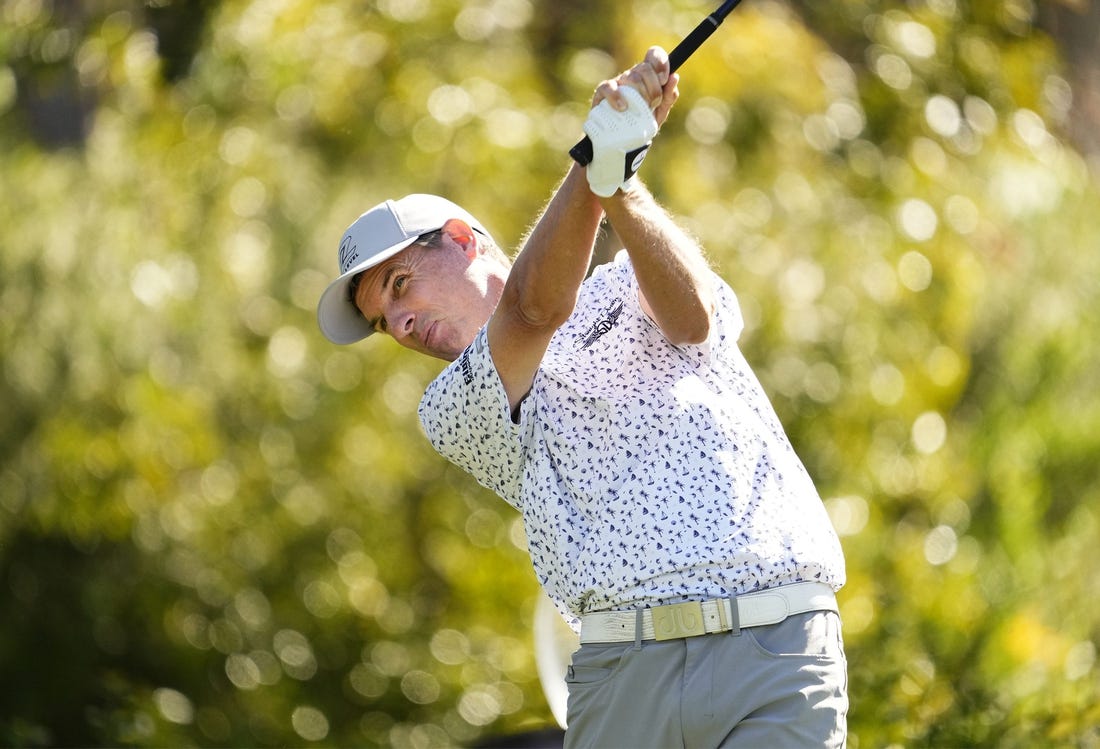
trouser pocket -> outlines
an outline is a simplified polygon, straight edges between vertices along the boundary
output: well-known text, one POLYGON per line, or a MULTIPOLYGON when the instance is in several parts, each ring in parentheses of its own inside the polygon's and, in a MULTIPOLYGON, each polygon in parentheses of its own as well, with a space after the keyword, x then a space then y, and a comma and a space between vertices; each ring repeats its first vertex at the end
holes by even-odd
POLYGON ((777 624, 748 628, 742 631, 749 635, 756 644, 759 650, 768 655, 776 657, 799 656, 829 659, 844 659, 844 653, 839 616, 835 612, 823 611, 808 615, 794 615, 777 624))

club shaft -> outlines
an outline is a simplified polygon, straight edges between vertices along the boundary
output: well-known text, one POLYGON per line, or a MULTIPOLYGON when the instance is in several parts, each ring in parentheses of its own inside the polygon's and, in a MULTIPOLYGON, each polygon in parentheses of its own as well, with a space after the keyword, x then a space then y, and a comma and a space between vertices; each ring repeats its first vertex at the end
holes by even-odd
MULTIPOLYGON (((686 61, 717 28, 728 14, 739 4, 742 0, 726 0, 721 7, 708 16, 686 37, 669 53, 670 73, 676 72, 679 67, 686 61)), ((584 136, 570 151, 570 155, 580 166, 586 166, 591 162, 593 155, 593 146, 588 136, 584 136)))

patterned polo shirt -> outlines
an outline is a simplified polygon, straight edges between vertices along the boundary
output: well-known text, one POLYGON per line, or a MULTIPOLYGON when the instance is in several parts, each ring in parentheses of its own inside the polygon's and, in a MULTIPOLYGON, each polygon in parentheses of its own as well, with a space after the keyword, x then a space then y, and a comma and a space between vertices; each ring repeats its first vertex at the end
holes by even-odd
POLYGON ((626 252, 620 252, 613 262, 600 267, 583 283, 575 311, 553 337, 515 424, 482 328, 472 345, 428 386, 419 410, 422 426, 436 450, 522 512, 532 564, 546 591, 574 626, 580 613, 721 597, 797 581, 821 581, 839 590, 846 574, 840 545, 812 481, 791 446, 768 399, 736 344, 744 324, 733 290, 715 274, 717 305, 708 340, 700 345, 672 346, 640 306, 636 279, 626 252))

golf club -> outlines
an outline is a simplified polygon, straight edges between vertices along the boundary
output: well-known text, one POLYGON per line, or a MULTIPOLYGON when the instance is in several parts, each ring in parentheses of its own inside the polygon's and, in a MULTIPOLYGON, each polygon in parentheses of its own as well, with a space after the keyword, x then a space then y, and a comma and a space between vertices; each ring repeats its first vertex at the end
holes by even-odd
MULTIPOLYGON (((709 37, 731 11, 739 4, 742 0, 726 0, 719 8, 709 15, 686 37, 669 53, 670 73, 675 72, 700 45, 709 37)), ((570 150, 570 155, 580 166, 586 166, 591 162, 593 155, 593 148, 590 138, 586 136, 570 150)))

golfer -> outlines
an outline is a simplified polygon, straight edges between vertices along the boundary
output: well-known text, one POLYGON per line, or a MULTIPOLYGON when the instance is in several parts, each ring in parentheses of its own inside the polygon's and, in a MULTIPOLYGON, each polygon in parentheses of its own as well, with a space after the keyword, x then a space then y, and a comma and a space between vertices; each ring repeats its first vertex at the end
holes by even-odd
POLYGON ((569 670, 566 747, 840 747, 846 738, 846 665, 834 592, 845 582, 842 551, 817 493, 737 344, 744 323, 733 290, 710 270, 698 245, 677 226, 630 171, 638 164, 628 154, 648 144, 679 95, 665 51, 652 47, 640 64, 598 86, 586 126, 595 154, 587 169, 573 164, 512 263, 477 218, 441 197, 415 194, 371 208, 349 227, 339 246, 340 276, 323 293, 318 312, 321 329, 332 342, 347 344, 379 331, 407 348, 452 362, 429 386, 418 409, 422 426, 436 449, 522 513, 534 570, 548 594, 581 636, 569 670), (586 278, 602 219, 607 219, 625 248, 586 278))

